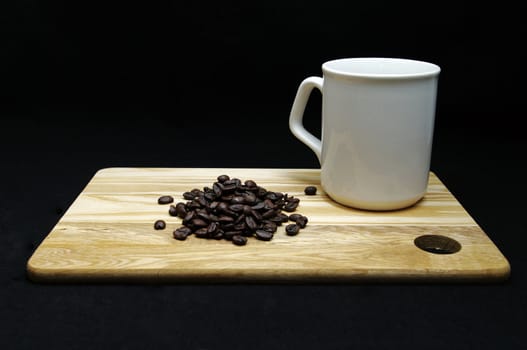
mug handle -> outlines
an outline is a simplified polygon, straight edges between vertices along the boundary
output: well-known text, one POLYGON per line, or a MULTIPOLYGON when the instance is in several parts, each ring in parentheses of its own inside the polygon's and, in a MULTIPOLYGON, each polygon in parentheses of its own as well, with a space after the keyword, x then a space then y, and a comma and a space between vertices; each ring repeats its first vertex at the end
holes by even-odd
POLYGON ((289 119, 289 126, 292 133, 296 137, 313 151, 321 164, 321 140, 317 138, 305 129, 303 125, 303 116, 307 102, 313 88, 318 88, 322 94, 323 78, 319 77, 309 77, 304 79, 300 85, 294 100, 289 119))

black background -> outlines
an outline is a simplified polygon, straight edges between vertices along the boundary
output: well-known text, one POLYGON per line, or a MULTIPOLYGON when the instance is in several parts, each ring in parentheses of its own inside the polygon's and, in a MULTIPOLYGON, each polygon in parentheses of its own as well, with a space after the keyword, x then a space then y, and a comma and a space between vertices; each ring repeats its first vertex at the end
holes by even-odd
MULTIPOLYGON (((298 348, 438 348, 519 349, 525 342, 526 309, 525 202, 524 174, 525 142, 523 70, 525 33, 521 11, 502 1, 498 3, 369 1, 161 2, 93 2, 28 0, 1 3, 0 121, 0 286, 0 348, 187 348, 191 349, 298 348), (314 155, 288 131, 288 114, 299 82, 309 75, 321 75, 320 64, 329 59, 362 56, 402 57, 430 61, 441 66, 432 168, 509 259, 512 267, 512 277, 503 284, 481 285, 189 285, 38 285, 27 280, 24 269, 28 258, 98 169, 112 166, 197 167, 319 167, 314 155)), ((315 135, 320 133, 320 94, 314 92, 306 110, 305 124, 315 135)))

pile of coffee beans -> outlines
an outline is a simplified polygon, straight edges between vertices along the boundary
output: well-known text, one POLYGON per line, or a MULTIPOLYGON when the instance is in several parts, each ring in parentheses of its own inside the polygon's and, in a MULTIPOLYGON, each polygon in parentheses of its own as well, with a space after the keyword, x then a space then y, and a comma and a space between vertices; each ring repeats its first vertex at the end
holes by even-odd
MULTIPOLYGON (((231 178, 227 175, 220 175, 211 187, 205 187, 201 190, 195 189, 183 193, 183 198, 188 201, 169 205, 169 215, 182 218, 182 226, 173 231, 173 237, 178 240, 184 240, 192 234, 199 238, 231 240, 234 245, 245 245, 249 237, 254 237, 259 240, 268 241, 272 239, 279 226, 290 221, 285 230, 287 235, 294 236, 307 225, 308 218, 298 213, 289 215, 285 213, 295 212, 301 200, 285 193, 269 191, 250 180, 243 182, 237 178, 231 178)), ((163 196, 158 199, 158 204, 169 204, 174 202, 173 197, 169 196, 163 196)), ((156 221, 155 229, 161 229, 161 225, 156 221)))

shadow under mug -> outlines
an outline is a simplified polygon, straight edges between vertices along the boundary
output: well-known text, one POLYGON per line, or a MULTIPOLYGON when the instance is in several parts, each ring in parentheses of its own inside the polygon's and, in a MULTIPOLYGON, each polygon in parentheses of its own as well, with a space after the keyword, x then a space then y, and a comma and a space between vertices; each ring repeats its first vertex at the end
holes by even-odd
POLYGON ((290 114, 289 125, 293 134, 316 154, 321 165, 321 184, 324 190, 333 200, 347 206, 371 210, 393 210, 411 206, 421 199, 427 191, 436 105, 437 85, 440 68, 435 64, 415 60, 392 58, 345 58, 326 62, 322 65, 323 77, 308 77, 300 84, 290 114), (303 127, 302 120, 307 101, 313 88, 319 89, 322 94, 322 133, 320 141, 303 127))

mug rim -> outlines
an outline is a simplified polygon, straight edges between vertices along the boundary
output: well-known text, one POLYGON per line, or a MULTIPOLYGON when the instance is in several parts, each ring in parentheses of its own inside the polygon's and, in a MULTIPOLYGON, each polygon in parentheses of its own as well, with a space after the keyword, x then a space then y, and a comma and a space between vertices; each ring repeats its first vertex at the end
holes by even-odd
POLYGON ((410 79, 432 77, 437 76, 441 70, 439 66, 429 62, 418 60, 402 58, 372 57, 358 57, 354 58, 344 58, 331 60, 323 63, 322 68, 323 73, 339 77, 352 77, 372 79, 410 79), (370 63, 378 65, 385 64, 392 65, 396 64, 416 67, 420 68, 412 71, 402 72, 365 72, 355 68, 355 70, 349 69, 349 65, 354 64, 358 66, 365 63, 370 63), (348 63, 348 69, 340 69, 336 66, 340 65, 348 63))

